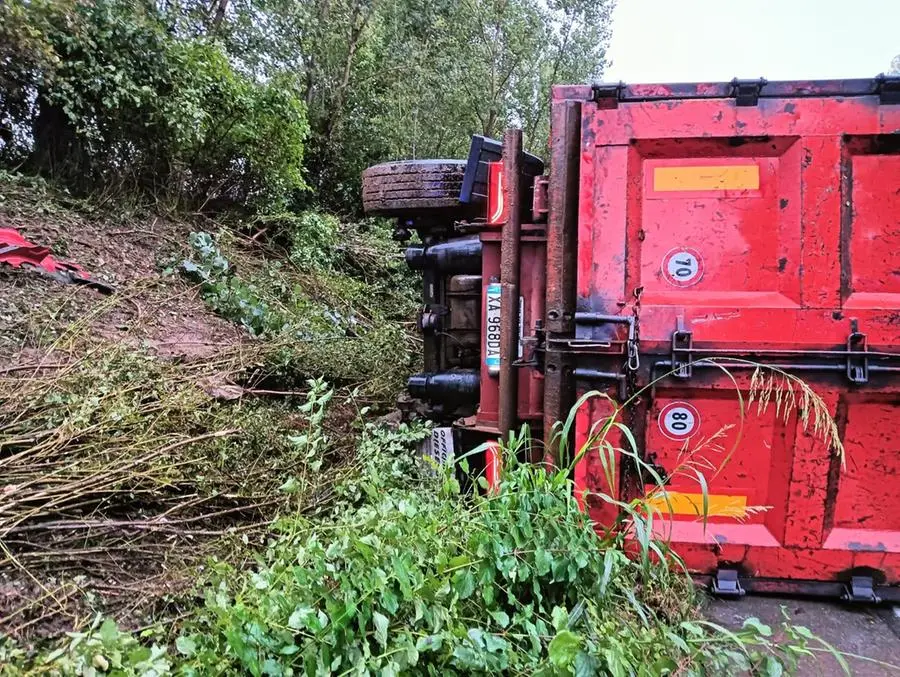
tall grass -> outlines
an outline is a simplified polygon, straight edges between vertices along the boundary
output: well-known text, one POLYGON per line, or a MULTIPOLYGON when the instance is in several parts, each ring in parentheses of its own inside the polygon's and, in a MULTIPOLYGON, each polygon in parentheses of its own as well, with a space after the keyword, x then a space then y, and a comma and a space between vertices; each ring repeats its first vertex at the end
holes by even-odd
MULTIPOLYGON (((676 466, 664 476, 644 459, 633 433, 623 422, 629 409, 654 390, 657 385, 674 374, 675 370, 662 374, 620 403, 605 392, 595 390, 584 393, 570 410, 566 419, 556 423, 551 433, 552 447, 557 450, 556 465, 570 472, 589 454, 596 454, 601 465, 605 487, 618 488, 622 461, 626 459, 641 485, 654 485, 648 494, 636 498, 644 511, 672 517, 674 512, 665 488, 676 479, 683 476, 694 481, 702 497, 702 505, 697 517, 705 523, 709 515, 709 482, 726 468, 740 447, 747 418, 752 415, 760 416, 774 405, 776 418, 786 422, 795 414, 802 428, 818 438, 845 464, 844 448, 833 417, 826 402, 803 380, 779 368, 739 359, 708 358, 697 361, 717 368, 732 382, 738 407, 738 419, 705 436, 685 440, 676 466), (572 453, 576 417, 591 400, 601 400, 612 413, 592 420, 584 442, 572 453), (753 369, 746 398, 734 374, 728 368, 736 366, 753 369), (731 445, 726 447, 724 441, 735 431, 731 445), (661 503, 666 506, 665 512, 659 509, 661 503)), ((635 507, 605 492, 598 492, 598 498, 615 505, 627 516, 635 507)), ((743 512, 737 511, 731 516, 740 519, 769 508, 765 506, 747 506, 743 512)))

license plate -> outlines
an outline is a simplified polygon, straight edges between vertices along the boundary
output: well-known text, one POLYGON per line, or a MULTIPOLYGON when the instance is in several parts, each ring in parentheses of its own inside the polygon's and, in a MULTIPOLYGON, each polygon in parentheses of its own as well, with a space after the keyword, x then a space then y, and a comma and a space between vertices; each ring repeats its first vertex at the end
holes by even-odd
MULTIPOLYGON (((485 363, 491 375, 498 375, 500 365, 501 321, 501 285, 497 283, 492 283, 487 286, 486 293, 486 316, 485 339, 485 363)), ((524 320, 524 297, 519 297, 518 358, 522 358, 523 354, 524 320)))
POLYGON ((501 307, 501 285, 497 283, 487 284, 486 295, 486 312, 485 343, 484 352, 486 365, 490 374, 499 374, 500 360, 501 307))

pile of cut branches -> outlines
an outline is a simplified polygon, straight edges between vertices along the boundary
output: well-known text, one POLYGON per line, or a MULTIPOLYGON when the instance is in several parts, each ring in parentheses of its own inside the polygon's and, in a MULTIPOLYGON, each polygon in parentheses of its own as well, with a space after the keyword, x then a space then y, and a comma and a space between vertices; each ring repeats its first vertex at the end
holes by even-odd
POLYGON ((53 360, 0 376, 0 572, 28 585, 20 593, 34 602, 0 610, 5 632, 19 630, 45 615, 62 613, 77 621, 67 598, 80 599, 87 588, 135 605, 145 594, 155 594, 147 579, 156 577, 164 590, 172 583, 166 572, 209 554, 211 544, 250 539, 282 509, 309 510, 328 500, 332 475, 310 479, 321 467, 327 445, 314 445, 304 433, 327 399, 321 382, 292 400, 260 402, 252 385, 267 346, 240 344, 201 361, 182 363, 165 361, 123 345, 101 342, 84 352, 55 351, 53 360))

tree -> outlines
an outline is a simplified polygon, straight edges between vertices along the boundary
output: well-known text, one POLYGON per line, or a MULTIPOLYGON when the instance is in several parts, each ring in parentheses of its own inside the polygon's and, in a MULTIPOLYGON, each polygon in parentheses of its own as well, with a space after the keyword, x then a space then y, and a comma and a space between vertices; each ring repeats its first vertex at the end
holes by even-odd
POLYGON ((0 161, 30 153, 33 167, 89 187, 136 177, 141 186, 162 181, 194 195, 298 208, 311 201, 341 212, 358 211, 360 172, 368 165, 395 158, 464 157, 472 133, 498 137, 508 125, 523 127, 529 149, 543 153, 548 139, 549 87, 556 82, 585 82, 599 77, 604 69, 612 0, 137 0, 9 0, 0 4, 0 77, 0 161), (26 144, 13 138, 21 128, 35 131, 26 144), (313 190, 298 193, 304 182, 313 190))
POLYGON ((302 84, 311 130, 305 166, 306 178, 318 200, 337 209, 357 208, 360 172, 369 165, 386 159, 464 156, 472 133, 498 136, 509 124, 523 127, 530 150, 544 151, 548 137, 549 89, 555 82, 585 82, 599 77, 604 69, 612 0, 301 0, 233 0, 213 30, 209 0, 196 0, 194 11, 182 12, 192 20, 181 29, 191 33, 214 31, 241 69, 268 80, 279 72, 296 73, 302 84))

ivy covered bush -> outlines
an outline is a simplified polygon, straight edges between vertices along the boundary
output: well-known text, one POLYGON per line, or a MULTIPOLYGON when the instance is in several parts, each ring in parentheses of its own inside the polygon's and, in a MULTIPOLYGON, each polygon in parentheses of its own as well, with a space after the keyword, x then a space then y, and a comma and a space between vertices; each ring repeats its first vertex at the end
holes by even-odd
POLYGON ((0 161, 49 176, 78 193, 142 193, 173 206, 211 211, 234 206, 251 212, 284 209, 306 187, 302 175, 304 143, 308 130, 305 107, 296 80, 285 73, 263 81, 237 69, 215 36, 198 37, 178 30, 180 16, 161 3, 125 0, 13 0, 0 4, 0 127, 0 161))

